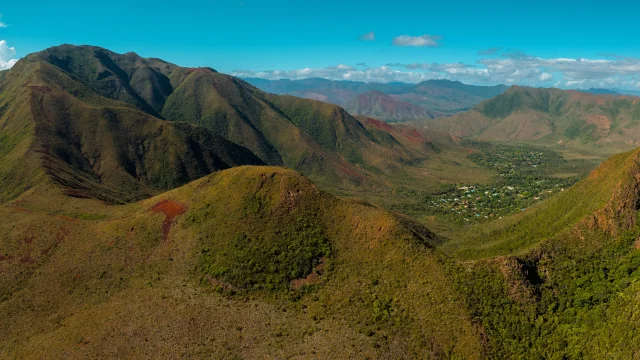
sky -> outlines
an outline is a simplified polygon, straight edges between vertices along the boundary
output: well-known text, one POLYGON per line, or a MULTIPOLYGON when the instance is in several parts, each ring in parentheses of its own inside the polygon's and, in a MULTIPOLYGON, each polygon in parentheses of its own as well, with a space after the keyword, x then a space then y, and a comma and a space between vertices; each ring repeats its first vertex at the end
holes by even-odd
POLYGON ((31 0, 0 3, 0 69, 10 68, 21 56, 63 43, 97 45, 122 53, 132 51, 146 57, 156 57, 183 66, 206 66, 238 76, 272 79, 322 77, 335 80, 418 82, 434 78, 456 80, 472 84, 509 84, 569 88, 601 87, 605 88, 640 89, 640 40, 637 20, 640 14, 640 2, 614 0, 606 1, 540 0, 531 2, 450 0, 433 1, 285 0, 136 1, 132 0, 84 1, 31 0))

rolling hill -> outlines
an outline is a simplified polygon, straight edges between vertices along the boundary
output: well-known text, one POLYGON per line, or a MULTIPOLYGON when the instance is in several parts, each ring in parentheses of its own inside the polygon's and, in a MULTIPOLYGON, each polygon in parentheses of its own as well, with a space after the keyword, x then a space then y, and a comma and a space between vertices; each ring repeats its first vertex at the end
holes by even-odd
POLYGON ((638 145, 640 136, 640 105, 636 97, 591 94, 580 92, 555 89, 539 89, 514 86, 503 94, 479 104, 470 111, 430 122, 423 122, 419 125, 434 130, 443 131, 461 137, 469 137, 481 140, 523 142, 548 145, 562 145, 599 150, 609 154, 622 150, 628 150, 638 145))
POLYGON ((276 94, 285 94, 327 102, 343 106, 352 114, 370 116, 394 122, 427 119, 444 116, 467 110, 482 101, 498 95, 507 90, 506 86, 502 85, 492 86, 476 86, 464 84, 458 81, 440 80, 429 80, 417 84, 397 83, 371 83, 348 81, 334 81, 323 79, 283 80, 269 80, 253 78, 244 79, 264 91, 276 94), (425 110, 419 110, 415 106, 425 110))
POLYGON ((481 358, 484 353, 480 329, 471 322, 458 292, 448 285, 448 263, 434 245, 439 241, 425 228, 370 206, 329 196, 299 174, 282 168, 239 167, 219 172, 154 198, 130 205, 108 205, 88 199, 70 198, 44 188, 36 189, 3 206, 0 243, 0 317, 0 358, 82 358, 201 357, 244 358, 289 357, 375 358, 450 357, 481 358))
POLYGON ((640 277, 639 223, 637 219, 639 156, 636 151, 613 157, 582 182, 557 197, 492 227, 471 229, 469 237, 445 241, 419 225, 360 202, 336 199, 290 169, 264 167, 238 167, 220 172, 145 201, 126 205, 108 205, 94 200, 71 197, 53 187, 36 187, 1 207, 0 270, 0 313, 5 321, 0 324, 0 356, 8 358, 165 357, 193 357, 212 356, 256 358, 273 357, 472 358, 599 358, 613 356, 632 359, 639 350, 637 317, 640 313, 637 282, 640 277))

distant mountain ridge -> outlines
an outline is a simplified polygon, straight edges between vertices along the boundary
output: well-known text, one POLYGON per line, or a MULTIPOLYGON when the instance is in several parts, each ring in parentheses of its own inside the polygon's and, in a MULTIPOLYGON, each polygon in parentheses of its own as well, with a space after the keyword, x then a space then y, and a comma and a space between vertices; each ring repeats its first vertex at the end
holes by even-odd
POLYGON ((640 90, 621 89, 615 88, 589 88, 591 89, 583 90, 579 90, 577 91, 582 91, 594 94, 605 94, 611 95, 634 96, 640 96, 640 90))
POLYGON ((589 88, 591 89, 584 90, 582 91, 589 93, 599 95, 623 95, 619 92, 614 90, 602 88, 589 88))
POLYGON ((264 91, 276 94, 285 94, 328 102, 342 106, 351 113, 358 115, 375 116, 383 120, 395 122, 434 118, 448 115, 467 110, 482 101, 500 94, 505 91, 508 87, 504 85, 488 86, 477 86, 464 84, 458 81, 442 80, 429 80, 416 84, 396 82, 388 83, 371 83, 351 81, 336 81, 318 78, 314 78, 299 80, 270 80, 255 78, 246 78, 245 80, 264 91), (366 98, 372 98, 372 92, 377 92, 387 96, 382 105, 378 96, 366 106, 366 98), (407 112, 408 104, 423 108, 425 113, 414 108, 407 112))
POLYGON ((492 99, 483 102, 466 112, 429 122, 422 122, 418 125, 433 130, 443 131, 459 137, 469 137, 481 140, 499 141, 532 142, 542 144, 565 144, 580 147, 595 147, 604 149, 609 153, 632 148, 640 145, 640 98, 608 94, 593 94, 580 91, 513 86, 506 92, 492 99))
POLYGON ((444 114, 433 111, 429 111, 422 107, 408 102, 397 100, 392 97, 377 90, 373 90, 359 95, 349 102, 345 107, 350 113, 396 122, 410 121, 439 118, 444 114))

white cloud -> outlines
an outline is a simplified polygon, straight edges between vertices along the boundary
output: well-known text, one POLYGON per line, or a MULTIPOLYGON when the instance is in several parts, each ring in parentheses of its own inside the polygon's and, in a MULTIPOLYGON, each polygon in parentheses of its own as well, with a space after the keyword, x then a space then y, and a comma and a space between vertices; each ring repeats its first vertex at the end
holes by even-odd
POLYGON ((375 41, 376 39, 375 33, 374 32, 370 32, 365 34, 364 34, 359 37, 359 40, 364 41, 375 41))
MULTIPOLYGON (((0 28, 6 28, 8 25, 0 20, 0 28)), ((2 14, 0 14, 0 19, 2 18, 2 14)))
POLYGON ((640 59, 624 57, 617 57, 610 59, 566 58, 561 57, 555 58, 542 58, 519 53, 514 54, 505 54, 500 57, 480 60, 479 63, 483 65, 492 73, 496 75, 514 74, 521 81, 535 76, 539 81, 544 82, 554 78, 556 73, 560 78, 560 87, 578 87, 583 86, 587 87, 620 86, 625 87, 630 86, 638 82, 640 78, 640 59))
POLYGON ((0 40, 0 70, 5 70, 10 68, 18 61, 15 59, 16 51, 14 47, 8 47, 6 40, 0 40))
POLYGON ((402 35, 397 37, 393 39, 393 44, 397 46, 407 46, 422 47, 426 46, 433 47, 438 46, 438 41, 443 38, 439 36, 434 36, 428 35, 416 36, 402 35))
POLYGON ((354 67, 343 64, 339 64, 337 65, 328 67, 328 69, 343 70, 352 70, 356 69, 354 67))
POLYGON ((640 58, 633 58, 617 56, 605 56, 596 59, 559 57, 553 58, 545 58, 532 56, 522 53, 503 53, 488 57, 482 56, 474 63, 389 63, 384 66, 363 68, 361 63, 357 68, 344 64, 322 68, 310 68, 282 71, 237 71, 232 74, 237 76, 256 77, 271 79, 299 79, 311 77, 318 77, 335 80, 349 80, 371 82, 389 82, 398 81, 414 83, 430 79, 443 79, 456 80, 471 84, 485 85, 500 84, 516 84, 526 86, 548 86, 583 89, 592 87, 603 88, 640 89, 640 58))
POLYGON ((275 80, 280 79, 290 79, 295 80, 319 77, 334 80, 345 80, 371 82, 388 82, 395 81, 411 83, 416 83, 426 80, 436 78, 439 74, 428 72, 408 72, 396 70, 386 66, 371 68, 358 69, 350 68, 340 68, 336 66, 312 69, 308 68, 292 70, 257 71, 247 70, 238 70, 231 72, 232 75, 240 77, 251 77, 275 80))
POLYGON ((553 79, 553 75, 549 73, 545 72, 539 75, 538 79, 543 82, 546 81, 553 79))

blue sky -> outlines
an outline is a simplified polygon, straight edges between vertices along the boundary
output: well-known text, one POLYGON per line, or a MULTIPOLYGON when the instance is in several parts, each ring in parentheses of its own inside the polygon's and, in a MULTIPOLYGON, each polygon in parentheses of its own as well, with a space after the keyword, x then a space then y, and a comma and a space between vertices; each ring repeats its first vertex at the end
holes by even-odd
POLYGON ((8 67, 17 59, 29 53, 63 43, 99 45, 117 52, 135 51, 141 55, 157 57, 185 66, 209 66, 221 71, 238 75, 271 78, 299 78, 312 76, 369 81, 419 81, 431 78, 446 78, 481 84, 500 83, 568 87, 610 87, 637 88, 640 84, 640 54, 637 19, 640 14, 640 5, 629 1, 583 1, 541 0, 524 4, 514 1, 369 1, 327 0, 320 2, 304 0, 132 1, 34 1, 9 2, 0 5, 1 21, 7 27, 0 27, 0 66, 8 67), (483 55, 478 54, 493 47, 499 50, 483 55))

